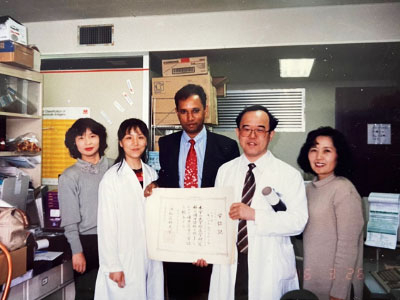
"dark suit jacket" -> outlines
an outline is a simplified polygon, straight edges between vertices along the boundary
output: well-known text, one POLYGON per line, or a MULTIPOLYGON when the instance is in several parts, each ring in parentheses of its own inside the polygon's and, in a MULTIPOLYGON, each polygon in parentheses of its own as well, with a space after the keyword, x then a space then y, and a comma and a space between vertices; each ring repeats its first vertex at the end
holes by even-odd
MULTIPOLYGON (((210 264, 207 268, 200 268, 188 263, 164 263, 165 281, 169 298, 180 300, 203 299, 207 296, 212 268, 210 264)), ((224 136, 207 131, 207 141, 203 167, 202 182, 201 187, 213 187, 218 170, 221 165, 239 156, 239 149, 236 141, 224 136)), ((182 131, 159 138, 159 155, 161 168, 157 182, 160 187, 179 188, 179 176, 178 165, 180 146, 182 131)))
MULTIPOLYGON (((214 185, 218 169, 221 165, 239 156, 240 155, 238 146, 236 142, 228 137, 207 131, 207 140, 204 161, 201 187, 213 187, 214 185)), ((156 183, 161 187, 179 188, 179 178, 178 163, 181 137, 182 135, 182 131, 159 138, 159 156, 161 169, 159 173, 159 178, 156 183)))

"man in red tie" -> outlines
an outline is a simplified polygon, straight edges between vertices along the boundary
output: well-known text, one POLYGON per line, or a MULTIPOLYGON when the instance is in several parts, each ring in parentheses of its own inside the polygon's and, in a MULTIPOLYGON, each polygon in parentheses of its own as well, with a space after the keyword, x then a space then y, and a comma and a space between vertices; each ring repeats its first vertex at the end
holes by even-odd
MULTIPOLYGON (((200 85, 189 84, 180 89, 175 96, 176 112, 183 130, 160 138, 159 143, 159 153, 161 169, 159 173, 159 179, 145 188, 145 197, 151 195, 152 189, 156 187, 186 188, 213 187, 218 169, 221 165, 239 156, 239 150, 236 142, 228 137, 210 132, 204 127, 204 122, 208 109, 206 102, 206 94, 200 85)), ((198 260, 195 265, 183 263, 164 263, 169 299, 207 299, 211 268, 204 261, 198 260)))

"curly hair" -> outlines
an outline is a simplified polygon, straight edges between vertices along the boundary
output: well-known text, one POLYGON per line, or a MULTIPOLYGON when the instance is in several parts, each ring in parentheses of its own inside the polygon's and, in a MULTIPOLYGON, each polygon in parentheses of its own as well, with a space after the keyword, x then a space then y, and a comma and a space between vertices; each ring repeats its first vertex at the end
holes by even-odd
POLYGON ((308 158, 308 154, 311 147, 315 146, 317 137, 322 136, 330 137, 336 150, 337 154, 337 163, 333 173, 337 176, 342 176, 350 179, 352 174, 353 168, 353 164, 350 147, 346 140, 345 136, 339 131, 330 127, 319 127, 319 128, 308 133, 306 140, 300 151, 297 162, 301 169, 306 173, 311 173, 317 175, 312 169, 308 158))
POLYGON ((64 140, 65 145, 68 149, 71 157, 76 159, 81 157, 81 153, 79 152, 75 143, 76 136, 81 136, 88 128, 95 134, 99 136, 99 153, 100 157, 104 156, 105 149, 107 148, 107 141, 106 143, 107 137, 106 128, 101 124, 90 118, 81 118, 76 120, 72 126, 67 130, 65 137, 65 142, 64 140))

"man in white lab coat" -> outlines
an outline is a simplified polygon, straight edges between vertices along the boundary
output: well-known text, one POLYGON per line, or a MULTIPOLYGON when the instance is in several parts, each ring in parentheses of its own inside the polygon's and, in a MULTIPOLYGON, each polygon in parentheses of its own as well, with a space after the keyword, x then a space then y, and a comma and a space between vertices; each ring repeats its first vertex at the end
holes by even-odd
POLYGON ((289 165, 278 159, 268 150, 268 146, 275 134, 274 130, 278 122, 265 107, 257 105, 244 109, 236 119, 237 127, 236 131, 239 141, 244 153, 239 157, 226 163, 219 168, 215 186, 231 186, 234 190, 235 200, 230 209, 229 215, 233 220, 238 220, 239 233, 235 255, 237 259, 233 265, 213 265, 209 295, 209 300, 258 299, 278 300, 284 293, 299 288, 294 251, 289 237, 302 233, 308 218, 306 197, 303 180, 299 172, 289 165), (276 212, 261 191, 268 186, 275 190, 286 207, 285 211, 276 212), (254 174, 253 187, 253 195, 247 205, 242 193, 248 193, 243 190, 250 171, 254 174))

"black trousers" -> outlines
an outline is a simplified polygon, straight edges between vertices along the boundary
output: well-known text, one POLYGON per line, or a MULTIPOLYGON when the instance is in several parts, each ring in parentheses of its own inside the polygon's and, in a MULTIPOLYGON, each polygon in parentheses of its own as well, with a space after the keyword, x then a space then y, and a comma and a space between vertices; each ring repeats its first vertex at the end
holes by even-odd
POLYGON ((247 300, 248 298, 248 256, 247 254, 243 254, 238 251, 238 257, 237 270, 235 286, 235 300, 247 300))
POLYGON ((175 300, 207 299, 210 281, 212 266, 210 265, 207 267, 203 268, 195 266, 189 263, 177 263, 163 262, 164 269, 166 288, 168 295, 168 299, 175 300))
POLYGON ((80 235, 80 240, 82 245, 83 251, 86 261, 86 269, 84 273, 79 273, 74 271, 75 287, 76 294, 75 297, 76 300, 89 300, 94 299, 95 286, 99 265, 98 248, 98 244, 97 235, 80 235))

